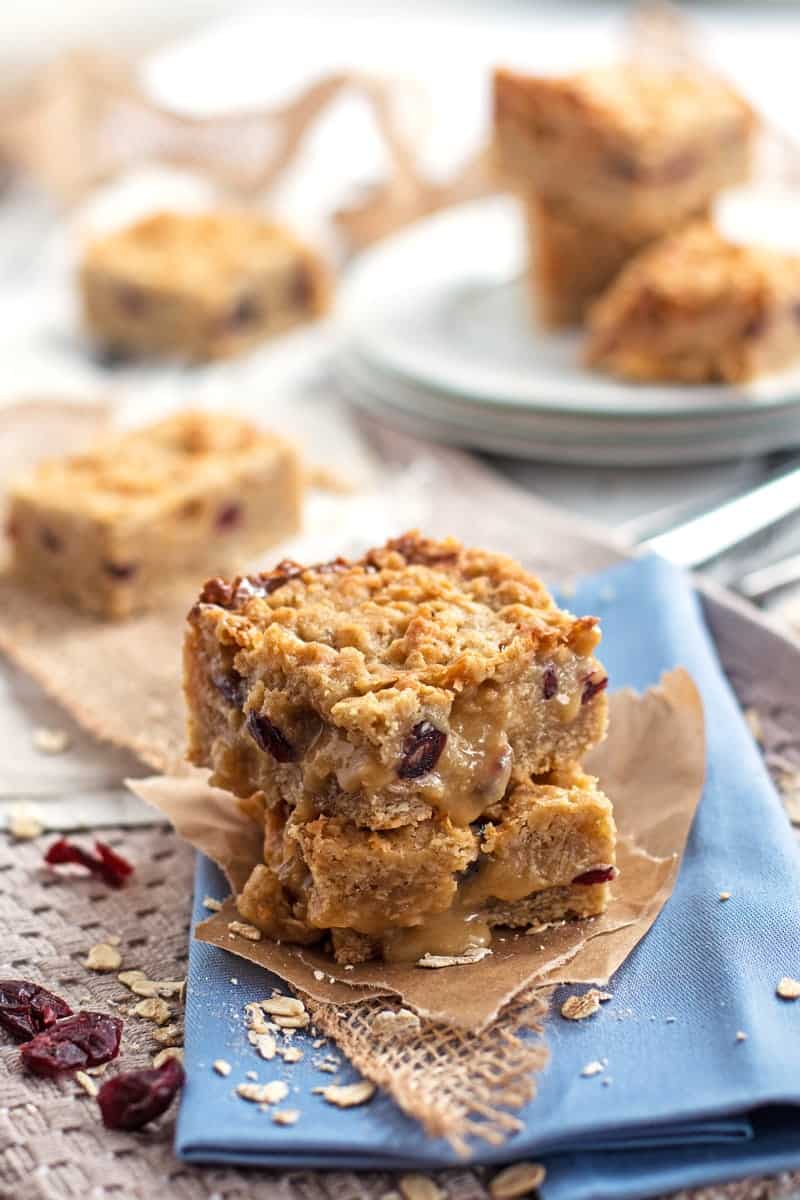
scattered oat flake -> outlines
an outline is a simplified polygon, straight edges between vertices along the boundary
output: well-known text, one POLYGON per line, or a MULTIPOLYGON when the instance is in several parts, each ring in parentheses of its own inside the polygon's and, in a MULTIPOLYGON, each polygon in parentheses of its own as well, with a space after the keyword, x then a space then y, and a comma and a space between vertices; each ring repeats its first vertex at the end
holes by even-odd
POLYGON ((731 893, 727 891, 721 891, 719 894, 719 900, 723 902, 730 900, 731 896, 731 893))
POLYGON ((315 980, 319 981, 323 981, 325 978, 325 974, 322 970, 318 969, 314 969, 313 974, 315 980))
POLYGON ((546 1170, 542 1165, 530 1162, 519 1162, 506 1168, 493 1178, 489 1185, 489 1193, 493 1200, 514 1200, 538 1189, 546 1178, 546 1170))
POLYGON ((163 1025, 169 1020, 170 1010, 165 1001, 159 997, 150 997, 139 1001, 131 1010, 136 1015, 144 1019, 153 1021, 159 1026, 163 1025))
POLYGON ((44 826, 33 811, 26 806, 20 805, 12 808, 7 824, 7 828, 12 837, 18 840, 32 840, 40 836, 44 831, 44 826))
POLYGON ((203 905, 207 910, 216 912, 222 910, 222 902, 210 896, 205 896, 202 901, 203 905))
POLYGON ((778 778, 778 787, 781 792, 785 808, 791 824, 800 825, 800 771, 794 770, 788 770, 782 772, 778 778))
POLYGON ((158 1028, 152 1031, 152 1036, 159 1044, 166 1045, 179 1045, 183 1037, 183 1033, 179 1025, 173 1023, 158 1028))
POLYGON ((67 750, 71 743, 70 735, 64 730, 52 728, 37 728, 33 734, 33 744, 35 749, 42 753, 55 755, 60 754, 67 750))
POLYGON ((327 1102, 341 1108, 354 1107, 368 1102, 375 1093, 375 1085, 366 1080, 361 1080, 355 1083, 343 1085, 332 1084, 325 1087, 313 1090, 321 1094, 327 1102))
POLYGON ((427 953, 417 961, 416 965, 423 968, 438 969, 459 965, 467 965, 479 962, 486 957, 492 954, 492 950, 488 947, 475 947, 460 955, 448 956, 427 953))
POLYGON ((443 1200, 445 1193, 434 1180, 427 1176, 420 1174, 408 1174, 400 1178, 398 1182, 398 1188, 404 1200, 443 1200))
POLYGON ((297 998, 287 996, 277 995, 260 1002, 261 1008, 271 1016, 292 1017, 307 1015, 303 1002, 297 998))
POLYGON ((750 731, 755 741, 760 745, 764 745, 764 739, 762 719, 758 710, 752 707, 749 707, 744 710, 744 717, 750 731))
POLYGON ((264 1084, 252 1083, 239 1084, 236 1089, 236 1093, 245 1100, 261 1104, 275 1104, 285 1099, 289 1091, 288 1085, 283 1080, 274 1080, 264 1084))
POLYGON ((252 925, 234 920, 228 923, 228 928, 231 933, 239 936, 251 941, 260 941, 262 937, 262 931, 252 925))
POLYGON ((258 1077, 256 1071, 252 1070, 248 1070, 245 1076, 247 1080, 253 1081, 257 1081, 258 1077))
POLYGON ((271 1060, 275 1057, 277 1046, 274 1036, 268 1032, 263 1034, 257 1035, 257 1039, 254 1044, 259 1055, 266 1060, 271 1060))
POLYGON ((214 1071, 221 1076, 226 1077, 231 1074, 232 1066, 228 1061, 223 1059, 215 1059, 212 1065, 214 1071))
POLYGON ((582 1068, 581 1075, 584 1077, 591 1077, 601 1073, 605 1070, 603 1063, 595 1060, 588 1063, 582 1068))
POLYGON ((272 1120, 276 1125, 287 1126, 294 1125, 299 1119, 300 1115, 300 1111, 296 1109, 284 1109, 282 1110, 276 1110, 272 1115, 272 1120))
POLYGON ((312 1042, 312 1046, 314 1049, 318 1049, 325 1045, 325 1040, 327 1039, 321 1038, 317 1038, 312 1042))
POLYGON ((736 1034, 736 1042, 740 1043, 746 1041, 748 1036, 746 1032, 739 1030, 736 1034))
POLYGON ((99 1089, 93 1078, 83 1071, 76 1071, 74 1076, 76 1081, 91 1098, 97 1096, 99 1089))
POLYGON ((131 991, 135 994, 146 998, 158 996, 168 997, 180 994, 184 986, 184 981, 154 980, 148 979, 144 972, 138 969, 121 972, 117 976, 118 980, 131 991))
POLYGON ((285 1063, 292 1063, 301 1061, 304 1058, 303 1051, 296 1047, 288 1047, 278 1051, 285 1063))
POLYGON ((591 988, 586 992, 579 995, 573 995, 567 998, 563 1003, 560 1010, 562 1016, 567 1019, 574 1020, 580 1020, 588 1017, 599 1011, 601 1002, 611 999, 611 994, 602 992, 595 988, 591 988))
POLYGON ((170 1059, 175 1059, 181 1063, 184 1061, 184 1051, 182 1047, 176 1047, 175 1046, 165 1048, 159 1051, 152 1060, 154 1068, 158 1068, 170 1059))
POLYGON ((776 994, 781 998, 787 1000, 797 1000, 800 996, 800 981, 786 976, 780 979, 776 988, 776 994))
POLYGON ((303 1014, 295 1016, 284 1016, 276 1015, 274 1019, 276 1024, 282 1029, 289 1030, 304 1028, 310 1024, 310 1018, 309 1014, 304 1012, 303 1014))
POLYGON ((84 962, 85 966, 93 971, 102 972, 115 971, 121 964, 122 960, 120 952, 117 948, 106 943, 99 943, 91 947, 84 962))
POLYGON ((378 1012, 371 1021, 371 1026, 373 1033, 392 1036, 405 1036, 411 1033, 419 1031, 421 1027, 420 1019, 417 1014, 405 1007, 398 1010, 385 1009, 378 1012))

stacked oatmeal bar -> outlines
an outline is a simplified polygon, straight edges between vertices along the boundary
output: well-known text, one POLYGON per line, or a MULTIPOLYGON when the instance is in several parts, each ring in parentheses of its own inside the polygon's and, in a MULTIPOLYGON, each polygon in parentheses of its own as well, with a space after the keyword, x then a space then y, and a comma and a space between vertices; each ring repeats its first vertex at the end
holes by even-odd
POLYGON ((610 801, 580 766, 583 755, 605 735, 607 675, 593 654, 600 637, 595 619, 560 611, 540 582, 507 557, 410 533, 351 562, 341 559, 308 567, 285 561, 269 573, 208 582, 190 614, 185 646, 185 690, 189 713, 189 756, 195 764, 212 768, 212 783, 235 794, 263 830, 263 855, 236 901, 242 917, 275 939, 308 944, 326 940, 337 961, 417 961, 429 953, 451 956, 476 953, 488 946, 494 926, 522 927, 599 914, 606 908, 615 868, 615 829, 610 801))
POLYGON ((660 70, 625 64, 590 70, 563 78, 538 78, 499 68, 494 75, 494 116, 496 160, 503 175, 524 202, 529 238, 529 282, 540 321, 552 327, 581 323, 590 302, 611 282, 625 262, 642 248, 707 211, 717 193, 748 178, 756 124, 751 108, 727 83, 709 74, 684 70, 660 70))

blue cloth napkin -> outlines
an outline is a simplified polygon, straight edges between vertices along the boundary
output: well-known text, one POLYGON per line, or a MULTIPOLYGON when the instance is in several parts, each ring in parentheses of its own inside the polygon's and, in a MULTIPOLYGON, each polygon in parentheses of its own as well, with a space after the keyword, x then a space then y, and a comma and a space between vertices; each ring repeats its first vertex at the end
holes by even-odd
MULTIPOLYGON (((689 578, 662 560, 648 557, 586 580, 568 604, 576 612, 596 612, 604 627, 603 654, 615 688, 628 685, 643 691, 673 666, 687 666, 702 692, 708 728, 708 779, 676 887, 654 927, 612 980, 613 997, 590 1022, 548 1021, 552 1064, 540 1078, 537 1098, 520 1112, 526 1128, 500 1148, 476 1143, 474 1162, 494 1163, 532 1157, 547 1164, 544 1200, 620 1200, 800 1164, 800 1107, 800 1054, 800 1006, 776 998, 775 984, 782 975, 800 976, 800 861, 783 810, 718 662, 689 578), (581 1076, 585 1064, 600 1059, 609 1063, 602 1074, 581 1076)), ((285 1103, 303 1110, 297 1126, 277 1127, 256 1107, 232 1095, 232 1084, 253 1069, 263 1081, 279 1073, 254 1055, 242 1031, 242 1008, 275 982, 262 971, 214 947, 191 943, 185 1049, 187 1078, 177 1129, 177 1152, 188 1161, 266 1165, 363 1168, 449 1165, 459 1161, 446 1143, 430 1140, 384 1096, 359 1109, 338 1111, 309 1092, 325 1080, 307 1057, 291 1069, 292 1093, 285 1103), (235 1064, 230 1079, 215 1076, 210 1064, 219 1056, 235 1064)), ((203 895, 225 896, 225 883, 212 865, 201 858, 197 867, 195 920, 203 918, 203 895)))

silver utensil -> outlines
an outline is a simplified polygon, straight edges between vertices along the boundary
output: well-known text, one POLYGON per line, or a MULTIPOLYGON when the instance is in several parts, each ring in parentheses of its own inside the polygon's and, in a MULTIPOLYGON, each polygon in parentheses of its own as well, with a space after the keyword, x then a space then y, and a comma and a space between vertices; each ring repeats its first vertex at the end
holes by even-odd
POLYGON ((709 562, 724 552, 744 542, 750 537, 774 525, 784 518, 800 512, 800 467, 795 467, 744 494, 715 507, 701 515, 674 527, 666 532, 640 542, 638 548, 657 553, 677 564, 687 567, 697 567, 709 562))

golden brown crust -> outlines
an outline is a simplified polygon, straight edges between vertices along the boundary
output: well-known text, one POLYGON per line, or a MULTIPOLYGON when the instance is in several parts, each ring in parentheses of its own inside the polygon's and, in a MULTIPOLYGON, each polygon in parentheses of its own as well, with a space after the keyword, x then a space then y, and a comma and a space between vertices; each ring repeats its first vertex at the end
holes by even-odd
POLYGON ((80 272, 85 322, 89 332, 103 343, 124 354, 173 354, 201 360, 228 356, 329 310, 332 289, 332 275, 320 256, 285 227, 247 212, 223 211, 211 213, 158 212, 86 246, 80 272))
POLYGON ((561 78, 538 78, 499 68, 494 77, 494 148, 497 167, 516 189, 567 202, 577 215, 625 238, 651 239, 703 210, 722 188, 744 180, 750 172, 755 119, 749 106, 727 83, 703 72, 645 70, 629 63, 561 78))
POLYGON ((299 528, 303 480, 298 454, 287 442, 228 414, 184 411, 154 425, 106 438, 88 452, 42 463, 11 484, 10 511, 15 571, 32 587, 98 615, 121 617, 163 601, 178 580, 191 579, 215 569, 233 569, 299 528))
POLYGON ((709 222, 695 222, 635 256, 591 311, 586 361, 622 376, 641 380, 740 381, 800 358, 800 257, 730 242, 709 222))

